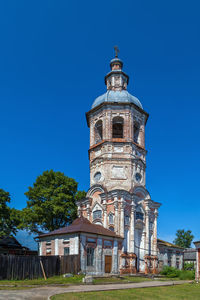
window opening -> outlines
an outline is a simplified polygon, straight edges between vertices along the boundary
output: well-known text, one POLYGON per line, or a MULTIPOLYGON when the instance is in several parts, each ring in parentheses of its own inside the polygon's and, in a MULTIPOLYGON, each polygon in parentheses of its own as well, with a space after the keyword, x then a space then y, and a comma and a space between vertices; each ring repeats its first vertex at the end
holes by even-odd
POLYGON ((115 117, 113 118, 112 127, 112 137, 115 138, 123 138, 123 124, 124 122, 122 117, 115 117))
POLYGON ((69 255, 69 247, 65 247, 64 250, 64 255, 69 255))
POLYGON ((97 210, 93 212, 93 220, 97 219, 101 219, 102 217, 102 211, 101 210, 97 210))
POLYGON ((109 216, 109 224, 114 224, 114 217, 112 213, 110 213, 109 216))
POLYGON ((97 143, 101 141, 102 139, 102 132, 103 134, 102 126, 103 128, 102 124, 102 120, 100 120, 96 122, 95 127, 95 143, 97 143))
POLYGON ((137 143, 138 143, 139 137, 139 128, 140 130, 139 125, 137 122, 135 125, 134 123, 134 142, 137 143))
POLYGON ((88 248, 87 249, 87 266, 93 266, 94 264, 94 248, 90 248, 92 247, 88 248))

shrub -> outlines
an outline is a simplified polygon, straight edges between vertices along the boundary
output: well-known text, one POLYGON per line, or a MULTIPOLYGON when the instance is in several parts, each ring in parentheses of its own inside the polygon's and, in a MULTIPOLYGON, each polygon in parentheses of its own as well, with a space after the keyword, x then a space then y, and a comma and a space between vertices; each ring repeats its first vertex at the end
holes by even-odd
POLYGON ((165 266, 164 265, 162 272, 161 270, 161 275, 165 275, 168 278, 176 278, 176 277, 180 279, 181 280, 191 280, 195 279, 195 271, 193 270, 180 270, 173 267, 165 266))
POLYGON ((184 270, 194 270, 194 264, 192 263, 184 263, 184 270))
POLYGON ((179 279, 184 280, 194 280, 195 278, 195 271, 193 270, 191 271, 187 270, 189 271, 184 270, 182 271, 181 272, 179 278, 179 279))
POLYGON ((181 272, 180 270, 173 267, 165 266, 164 265, 162 272, 161 270, 161 275, 164 275, 169 278, 179 277, 180 272, 181 272))

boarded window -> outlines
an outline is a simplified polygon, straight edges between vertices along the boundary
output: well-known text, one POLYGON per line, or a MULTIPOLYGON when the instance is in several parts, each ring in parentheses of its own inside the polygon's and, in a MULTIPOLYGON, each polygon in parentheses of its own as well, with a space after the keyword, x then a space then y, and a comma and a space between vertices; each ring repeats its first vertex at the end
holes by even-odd
POLYGON ((100 120, 96 122, 95 127, 95 143, 97 143, 101 141, 103 137, 103 131, 102 120, 100 120))
POLYGON ((87 249, 87 266, 94 266, 94 248, 90 248, 92 247, 88 248, 87 249))
POLYGON ((113 118, 112 127, 112 137, 115 138, 123 138, 123 124, 124 122, 122 117, 115 117, 113 118))

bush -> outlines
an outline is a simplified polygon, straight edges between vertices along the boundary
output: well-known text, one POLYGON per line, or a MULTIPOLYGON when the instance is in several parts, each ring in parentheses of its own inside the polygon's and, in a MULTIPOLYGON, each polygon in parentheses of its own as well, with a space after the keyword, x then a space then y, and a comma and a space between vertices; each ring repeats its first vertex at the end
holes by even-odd
POLYGON ((190 270, 190 271, 194 270, 194 264, 192 263, 184 263, 184 270, 190 270))
POLYGON ((195 278, 195 271, 193 270, 191 271, 187 270, 189 271, 184 270, 182 271, 181 272, 179 278, 181 280, 194 280, 195 278))
POLYGON ((193 270, 180 270, 173 267, 165 266, 164 265, 162 272, 161 270, 161 275, 165 275, 168 278, 179 278, 181 280, 191 280, 195 279, 195 271, 193 270))
POLYGON ((179 277, 179 275, 181 271, 180 270, 173 267, 165 266, 164 265, 162 272, 161 270, 161 275, 165 275, 166 277, 171 278, 179 277))

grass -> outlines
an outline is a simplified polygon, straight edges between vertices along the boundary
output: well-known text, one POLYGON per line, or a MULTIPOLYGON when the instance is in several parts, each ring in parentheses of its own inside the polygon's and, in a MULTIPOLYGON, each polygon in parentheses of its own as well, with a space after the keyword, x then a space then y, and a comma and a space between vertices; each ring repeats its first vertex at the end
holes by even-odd
POLYGON ((169 300, 199 300, 200 298, 200 284, 185 284, 181 285, 164 287, 144 288, 135 289, 119 290, 111 291, 95 292, 73 293, 68 293, 52 296, 50 300, 80 300, 78 299, 87 300, 91 300, 95 299, 102 300, 122 300, 126 299, 127 300, 131 299, 138 300, 169 300))
POLYGON ((75 275, 72 277, 65 278, 62 276, 56 276, 48 278, 45 281, 43 278, 35 279, 29 280, 31 279, 23 280, 0 280, 0 289, 4 284, 5 286, 5 287, 9 285, 12 286, 32 286, 37 285, 41 286, 45 285, 49 285, 64 284, 62 285, 69 284, 78 284, 82 283, 82 278, 85 276, 81 275, 75 275))
POLYGON ((101 284, 118 283, 129 283, 136 282, 152 281, 152 279, 150 278, 144 277, 128 276, 122 276, 118 277, 111 277, 95 278, 94 280, 94 284, 101 284))

